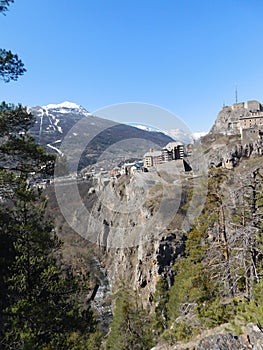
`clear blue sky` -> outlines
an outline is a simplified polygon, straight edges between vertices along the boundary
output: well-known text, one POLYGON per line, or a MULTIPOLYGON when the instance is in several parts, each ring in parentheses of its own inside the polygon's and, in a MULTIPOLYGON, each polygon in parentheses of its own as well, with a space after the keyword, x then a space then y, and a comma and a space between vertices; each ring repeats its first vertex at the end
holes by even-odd
POLYGON ((32 106, 68 101, 77 102, 91 112, 107 105, 128 102, 141 102, 154 104, 167 109, 179 116, 194 131, 202 131, 209 130, 223 104, 232 104, 235 99, 235 82, 238 87, 238 101, 256 99, 263 102, 263 0, 70 0, 15 0, 6 15, 0 17, 0 47, 10 49, 21 57, 27 69, 27 73, 16 82, 1 83, 1 100, 32 106))

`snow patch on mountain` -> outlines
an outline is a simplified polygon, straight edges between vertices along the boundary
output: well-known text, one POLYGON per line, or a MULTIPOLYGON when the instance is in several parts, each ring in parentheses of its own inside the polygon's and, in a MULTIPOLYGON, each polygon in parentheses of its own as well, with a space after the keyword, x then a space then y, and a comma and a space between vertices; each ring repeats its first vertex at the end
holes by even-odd
POLYGON ((85 117, 90 118, 93 120, 91 115, 88 111, 78 104, 66 101, 58 104, 49 104, 45 106, 28 107, 27 110, 35 116, 35 125, 30 129, 31 133, 40 144, 47 147, 60 155, 59 146, 60 142, 71 128, 80 120, 85 117))
POLYGON ((160 132, 172 138, 176 141, 179 141, 185 144, 189 144, 193 143, 199 139, 207 134, 207 132, 197 132, 193 133, 179 129, 167 130, 162 130, 152 126, 141 124, 132 123, 128 123, 128 125, 147 131, 152 132, 160 132))
POLYGON ((185 144, 188 144, 193 143, 193 139, 191 133, 187 131, 184 131, 180 129, 175 129, 171 130, 165 131, 165 134, 169 136, 175 140, 175 141, 179 141, 185 144))
POLYGON ((194 140, 198 140, 202 137, 206 136, 208 133, 209 132, 194 132, 196 133, 192 133, 192 136, 194 140))
POLYGON ((153 132, 163 132, 163 131, 155 127, 143 124, 132 123, 131 121, 131 123, 127 123, 127 125, 138 128, 139 129, 146 131, 153 132))
POLYGON ((61 150, 51 144, 47 144, 47 147, 51 148, 53 150, 59 154, 59 155, 63 156, 63 154, 61 150))
POLYGON ((62 127, 57 124, 61 121, 57 118, 55 118, 54 126, 55 126, 62 135, 63 132, 62 127))
POLYGON ((66 101, 58 104, 49 104, 45 106, 41 107, 47 109, 58 109, 62 108, 61 109, 65 108, 70 109, 79 109, 83 107, 79 106, 81 105, 71 102, 66 101))
POLYGON ((52 113, 54 111, 58 113, 65 114, 70 113, 68 112, 80 113, 86 116, 92 116, 90 112, 89 112, 79 104, 67 101, 56 104, 49 104, 41 107, 47 115, 50 113, 52 113))
POLYGON ((132 123, 128 123, 128 125, 141 129, 145 131, 154 132, 159 132, 164 134, 170 137, 176 141, 179 141, 185 144, 193 143, 194 142, 193 138, 190 133, 185 132, 179 129, 171 130, 162 130, 158 128, 151 126, 143 124, 132 123))

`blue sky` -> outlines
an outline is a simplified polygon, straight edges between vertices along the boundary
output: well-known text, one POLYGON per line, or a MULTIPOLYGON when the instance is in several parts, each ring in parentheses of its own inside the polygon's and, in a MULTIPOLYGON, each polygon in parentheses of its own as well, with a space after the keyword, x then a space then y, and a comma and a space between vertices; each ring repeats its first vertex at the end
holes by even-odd
POLYGON ((239 101, 255 99, 263 102, 263 23, 262 18, 263 4, 262 0, 98 0, 15 0, 6 15, 0 17, 0 46, 19 54, 27 69, 27 73, 16 82, 1 83, 1 100, 32 106, 68 101, 77 102, 91 112, 109 105, 128 102, 140 102, 153 104, 169 110, 183 120, 192 131, 205 131, 210 129, 223 103, 229 105, 235 102, 235 84, 237 84, 239 101))

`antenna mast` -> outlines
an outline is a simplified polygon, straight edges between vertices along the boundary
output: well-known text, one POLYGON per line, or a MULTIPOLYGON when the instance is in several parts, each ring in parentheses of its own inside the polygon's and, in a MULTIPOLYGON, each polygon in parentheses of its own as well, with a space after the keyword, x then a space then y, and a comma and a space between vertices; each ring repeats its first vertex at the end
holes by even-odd
POLYGON ((237 88, 237 84, 235 84, 235 103, 238 103, 238 97, 237 88))

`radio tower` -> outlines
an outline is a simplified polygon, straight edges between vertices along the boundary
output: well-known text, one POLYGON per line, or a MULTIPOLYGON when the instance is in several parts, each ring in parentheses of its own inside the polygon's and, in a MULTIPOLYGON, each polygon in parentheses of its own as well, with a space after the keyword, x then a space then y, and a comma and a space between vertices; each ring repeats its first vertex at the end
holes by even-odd
POLYGON ((237 88, 237 84, 235 84, 235 103, 238 103, 238 97, 237 88))

